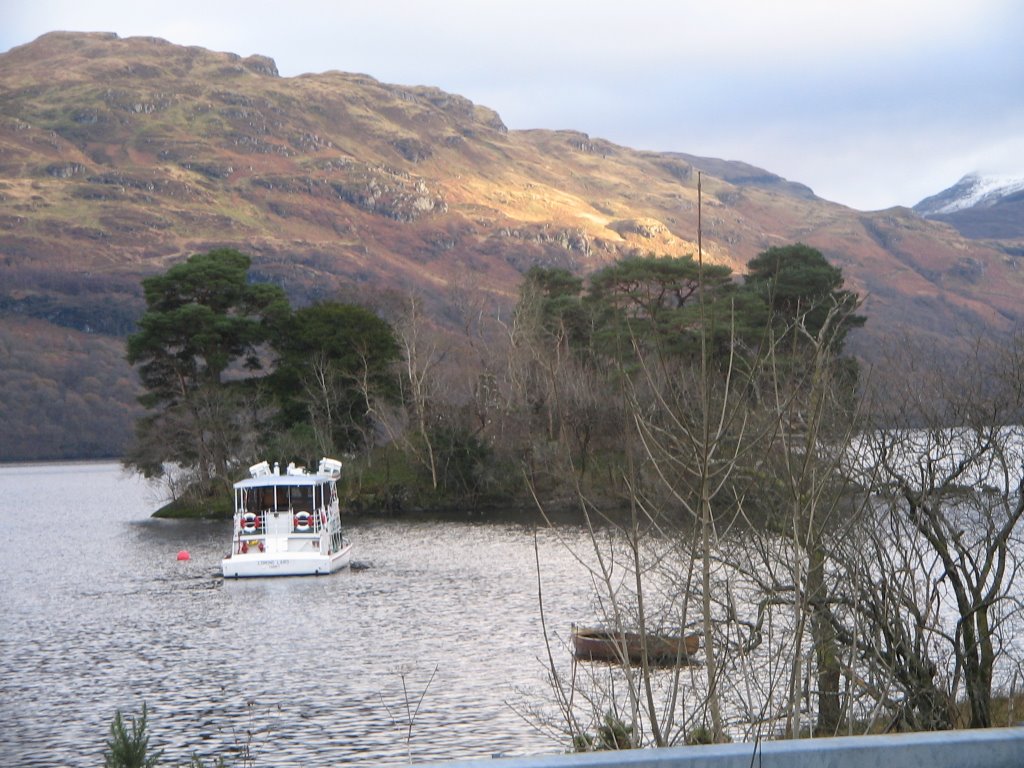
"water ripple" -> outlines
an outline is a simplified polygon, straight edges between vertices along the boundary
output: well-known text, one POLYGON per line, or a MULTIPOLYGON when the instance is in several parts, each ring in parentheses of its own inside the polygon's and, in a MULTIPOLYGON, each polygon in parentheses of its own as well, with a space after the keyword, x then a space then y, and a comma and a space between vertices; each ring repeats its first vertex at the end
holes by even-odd
MULTIPOLYGON (((5 736, 6 759, 23 766, 98 765, 115 709, 134 715, 147 702, 154 744, 164 748, 167 764, 187 763, 193 749, 203 756, 254 757, 257 765, 381 765, 562 750, 521 720, 505 703, 514 689, 540 687, 545 651, 537 604, 533 533, 517 526, 456 523, 360 522, 349 530, 357 548, 352 570, 320 578, 222 581, 218 565, 229 531, 226 523, 155 521, 147 517, 154 504, 148 487, 111 464, 0 468, 0 522, 7 534, 0 542, 2 606, 6 619, 0 630, 0 730, 5 736), (57 508, 74 524, 55 541, 41 537, 37 522, 57 508), (175 561, 179 548, 191 551, 191 561, 175 561), (411 730, 408 720, 420 702, 411 730)), ((589 601, 587 586, 560 545, 543 531, 538 540, 544 566, 545 609, 549 623, 563 628, 583 613, 589 601)))

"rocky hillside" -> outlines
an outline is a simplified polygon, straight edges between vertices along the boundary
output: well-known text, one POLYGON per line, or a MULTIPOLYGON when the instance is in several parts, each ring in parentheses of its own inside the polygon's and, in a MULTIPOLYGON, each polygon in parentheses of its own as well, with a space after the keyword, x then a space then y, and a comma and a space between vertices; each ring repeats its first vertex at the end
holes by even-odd
POLYGON ((696 248, 698 171, 703 172, 703 240, 707 257, 738 269, 767 246, 803 241, 843 268, 850 286, 866 295, 867 328, 854 341, 861 354, 870 354, 875 337, 898 331, 944 335, 967 329, 1005 329, 1022 320, 1020 258, 995 244, 972 241, 947 224, 927 220, 907 208, 864 213, 818 199, 810 189, 748 165, 680 154, 637 151, 572 131, 508 131, 495 111, 434 88, 387 85, 368 76, 336 72, 281 79, 272 59, 212 52, 149 38, 120 39, 110 34, 52 33, 0 56, 0 428, 27 437, 0 447, 0 460, 118 452, 125 438, 130 411, 130 372, 113 352, 142 310, 139 280, 194 252, 228 244, 253 255, 257 277, 282 284, 297 303, 334 295, 341 289, 418 291, 441 320, 452 288, 479 290, 496 305, 512 303, 522 272, 534 264, 564 266, 583 273, 632 253, 693 254, 696 248), (84 439, 82 412, 123 415, 92 442, 84 439), (102 375, 82 376, 72 346, 104 369, 102 375), (30 336, 40 350, 39 361, 24 346, 30 336))

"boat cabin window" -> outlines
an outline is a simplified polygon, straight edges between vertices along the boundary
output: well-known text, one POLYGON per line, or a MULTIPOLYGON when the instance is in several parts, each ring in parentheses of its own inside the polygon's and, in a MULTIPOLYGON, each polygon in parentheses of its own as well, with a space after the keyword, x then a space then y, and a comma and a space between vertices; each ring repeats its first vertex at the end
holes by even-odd
POLYGON ((303 511, 312 512, 331 503, 334 497, 334 491, 331 483, 318 483, 314 485, 289 486, 288 485, 242 489, 238 490, 237 508, 251 513, 291 511, 296 512, 303 511))
POLYGON ((290 494, 291 508, 295 511, 301 511, 312 512, 314 508, 313 505, 313 499, 312 488, 308 486, 299 486, 290 489, 290 494))

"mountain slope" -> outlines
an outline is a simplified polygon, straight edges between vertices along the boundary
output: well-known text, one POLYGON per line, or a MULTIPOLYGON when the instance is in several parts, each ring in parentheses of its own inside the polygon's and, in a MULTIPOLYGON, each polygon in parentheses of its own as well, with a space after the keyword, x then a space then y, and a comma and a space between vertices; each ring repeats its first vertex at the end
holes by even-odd
MULTIPOLYGON (((68 329, 107 345, 129 331, 142 309, 139 280, 193 253, 228 244, 253 255, 255 276, 282 284, 297 303, 332 296, 345 289, 417 291, 442 320, 452 288, 481 291, 493 305, 511 305, 522 273, 534 264, 557 265, 584 273, 629 254, 654 252, 674 256, 696 253, 698 171, 703 173, 703 240, 706 258, 739 269, 765 247, 801 241, 816 247, 843 269, 849 286, 866 295, 867 328, 852 340, 859 352, 869 354, 875 337, 899 331, 945 335, 964 328, 1005 329, 1021 320, 1017 258, 903 209, 864 214, 817 198, 808 188, 745 164, 679 154, 637 151, 572 131, 508 131, 494 111, 434 88, 386 85, 364 75, 335 72, 281 79, 271 59, 212 52, 149 38, 120 39, 110 34, 54 33, 0 55, 0 345, 13 318, 68 329)), ((124 423, 112 430, 109 451, 116 451, 127 433, 124 423)), ((66 392, 77 392, 78 384, 54 382, 66 392)))

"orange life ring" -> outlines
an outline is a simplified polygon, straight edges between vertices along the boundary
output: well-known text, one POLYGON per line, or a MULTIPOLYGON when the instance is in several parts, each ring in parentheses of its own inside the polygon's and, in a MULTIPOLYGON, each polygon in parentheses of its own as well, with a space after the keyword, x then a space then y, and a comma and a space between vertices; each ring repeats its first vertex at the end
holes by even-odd
POLYGON ((314 519, 310 513, 303 511, 297 513, 294 517, 293 523, 296 530, 302 532, 313 531, 314 519))
POLYGON ((261 525, 261 519, 257 514, 249 512, 243 515, 240 520, 240 529, 246 533, 255 533, 261 525))

